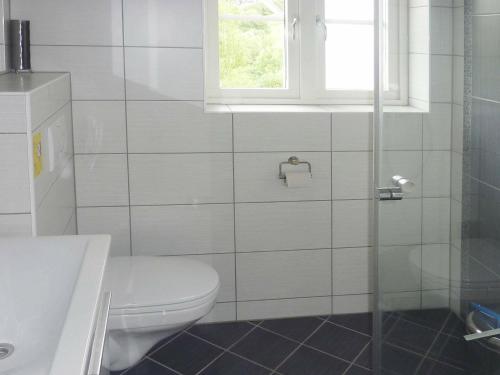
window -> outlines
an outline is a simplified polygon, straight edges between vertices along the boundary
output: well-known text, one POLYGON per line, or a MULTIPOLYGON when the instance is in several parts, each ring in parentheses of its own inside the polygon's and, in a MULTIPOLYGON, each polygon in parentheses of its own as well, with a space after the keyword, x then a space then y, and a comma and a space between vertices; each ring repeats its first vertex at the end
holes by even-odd
MULTIPOLYGON (((374 65, 374 0, 205 0, 206 27, 205 44, 205 64, 206 98, 208 103, 313 104, 339 103, 352 104, 367 104, 373 99, 374 65)), ((384 0, 384 29, 386 66, 384 83, 386 98, 396 104, 407 104, 406 9, 404 0, 384 0)))

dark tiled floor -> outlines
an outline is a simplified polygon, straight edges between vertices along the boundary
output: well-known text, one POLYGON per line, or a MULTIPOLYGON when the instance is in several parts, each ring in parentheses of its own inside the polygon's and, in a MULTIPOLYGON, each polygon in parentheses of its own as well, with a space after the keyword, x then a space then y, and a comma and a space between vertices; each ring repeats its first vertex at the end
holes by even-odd
MULTIPOLYGON (((258 375, 262 374, 291 375, 360 375, 371 374, 372 361, 371 314, 350 314, 335 316, 269 320, 254 322, 236 322, 194 326, 154 347, 139 364, 121 374, 126 375, 189 375, 193 374, 228 375, 258 375)), ((446 309, 392 313, 384 318, 383 375, 445 375, 476 374, 465 370, 468 357, 467 348, 463 339, 463 323, 446 309)))

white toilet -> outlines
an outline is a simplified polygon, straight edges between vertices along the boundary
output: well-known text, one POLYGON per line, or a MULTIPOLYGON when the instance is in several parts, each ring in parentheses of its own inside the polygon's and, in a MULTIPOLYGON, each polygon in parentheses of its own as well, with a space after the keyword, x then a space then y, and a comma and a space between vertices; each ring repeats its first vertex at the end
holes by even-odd
POLYGON ((130 367, 142 358, 152 346, 162 339, 174 334, 195 322, 207 314, 214 305, 220 284, 217 272, 210 266, 195 260, 179 257, 117 257, 110 258, 106 278, 106 289, 112 291, 112 298, 108 321, 109 335, 109 344, 104 364, 110 370, 115 371, 130 367))

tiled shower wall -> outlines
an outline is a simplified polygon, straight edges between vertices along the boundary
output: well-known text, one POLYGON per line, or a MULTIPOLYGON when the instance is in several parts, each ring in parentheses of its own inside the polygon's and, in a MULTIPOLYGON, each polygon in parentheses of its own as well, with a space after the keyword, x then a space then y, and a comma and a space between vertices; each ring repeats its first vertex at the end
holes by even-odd
MULTIPOLYGON (((208 319, 224 320, 363 311, 369 309, 373 289, 372 246, 370 230, 371 132, 371 113, 237 113, 205 114, 203 108, 202 0, 89 0, 84 2, 73 0, 13 0, 11 16, 32 19, 33 67, 38 70, 70 71, 72 76, 78 227, 80 233, 112 233, 114 255, 188 255, 214 265, 221 275, 222 287, 216 308, 208 319), (284 187, 277 177, 279 163, 292 155, 310 161, 313 168, 313 185, 309 189, 295 190, 284 187)), ((411 243, 418 251, 416 267, 427 261, 432 273, 440 272, 447 278, 448 268, 436 268, 433 256, 442 257, 441 248, 448 249, 449 214, 435 215, 449 210, 449 185, 439 186, 435 181, 449 171, 451 112, 451 89, 446 63, 435 68, 441 88, 447 85, 450 99, 433 106, 431 114, 390 114, 386 125, 394 130, 387 161, 397 172, 415 179, 419 187, 415 196, 391 216, 395 231, 412 216, 411 243), (430 256, 423 259, 423 240, 430 256)), ((411 287, 419 296, 424 284, 420 276, 411 287)), ((406 253, 399 251, 402 261, 406 253)))

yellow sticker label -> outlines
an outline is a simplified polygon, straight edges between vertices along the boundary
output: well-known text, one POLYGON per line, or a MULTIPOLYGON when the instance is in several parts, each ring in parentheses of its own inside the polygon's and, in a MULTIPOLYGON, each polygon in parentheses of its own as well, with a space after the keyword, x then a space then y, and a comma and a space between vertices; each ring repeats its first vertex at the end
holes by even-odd
POLYGON ((34 176, 38 177, 41 173, 43 169, 42 148, 42 134, 39 132, 33 135, 33 154, 34 176))

